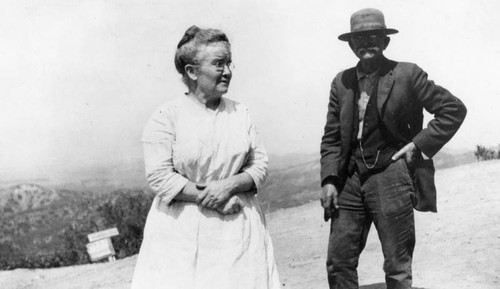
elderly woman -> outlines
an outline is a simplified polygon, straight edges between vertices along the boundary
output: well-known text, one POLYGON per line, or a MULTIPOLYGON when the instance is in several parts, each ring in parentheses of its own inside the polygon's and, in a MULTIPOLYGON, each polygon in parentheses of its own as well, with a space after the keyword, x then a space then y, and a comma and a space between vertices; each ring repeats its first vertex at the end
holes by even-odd
POLYGON ((152 116, 144 131, 143 138, 147 179, 151 187, 157 194, 150 210, 144 232, 144 238, 138 258, 132 283, 133 289, 156 288, 181 289, 223 289, 228 288, 276 289, 280 288, 270 236, 266 228, 264 215, 256 197, 256 192, 262 185, 267 175, 267 156, 247 108, 236 102, 222 96, 227 93, 232 75, 231 51, 229 42, 225 34, 215 29, 201 29, 193 25, 185 33, 178 45, 175 57, 175 65, 189 91, 185 95, 161 106, 152 116))

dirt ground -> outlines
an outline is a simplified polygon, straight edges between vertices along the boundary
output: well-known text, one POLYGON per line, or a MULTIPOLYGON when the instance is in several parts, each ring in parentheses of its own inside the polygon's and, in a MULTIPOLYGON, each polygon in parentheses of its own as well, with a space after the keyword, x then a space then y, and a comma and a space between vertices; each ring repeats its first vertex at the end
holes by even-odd
MULTIPOLYGON (((414 288, 424 289, 471 288, 500 288, 500 228, 498 221, 500 202, 500 161, 489 161, 438 171, 436 175, 436 181, 438 192, 438 214, 426 213, 416 213, 417 244, 414 255, 414 288)), ((322 221, 322 212, 319 201, 298 207, 274 212, 267 216, 269 228, 273 239, 280 277, 284 288, 303 289, 327 288, 325 269, 325 261, 328 232, 328 224, 322 221)), ((0 271, 0 289, 31 289, 40 288, 63 289, 124 289, 129 287, 136 258, 134 256, 111 263, 103 263, 52 269, 35 270, 19 269, 11 271, 0 271)), ((359 279, 363 289, 385 289, 382 267, 383 258, 375 230, 372 228, 367 245, 361 257, 359 269, 359 279)))

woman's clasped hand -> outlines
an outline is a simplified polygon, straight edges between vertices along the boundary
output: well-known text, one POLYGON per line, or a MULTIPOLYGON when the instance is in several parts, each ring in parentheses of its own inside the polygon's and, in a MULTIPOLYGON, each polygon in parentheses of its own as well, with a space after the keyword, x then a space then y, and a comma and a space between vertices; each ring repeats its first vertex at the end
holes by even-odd
POLYGON ((196 187, 199 190, 197 200, 196 200, 199 205, 207 208, 215 210, 222 214, 233 214, 237 213, 241 210, 244 205, 238 195, 233 193, 234 185, 228 180, 222 180, 218 181, 213 181, 203 185, 197 184, 196 187))

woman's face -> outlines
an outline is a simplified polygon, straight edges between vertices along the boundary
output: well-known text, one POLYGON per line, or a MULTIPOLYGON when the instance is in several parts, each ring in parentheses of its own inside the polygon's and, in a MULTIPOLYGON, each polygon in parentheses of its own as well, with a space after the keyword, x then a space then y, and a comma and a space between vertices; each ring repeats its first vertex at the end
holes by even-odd
POLYGON ((231 53, 228 44, 224 42, 218 42, 210 44, 201 50, 198 55, 199 64, 197 66, 197 90, 206 95, 219 97, 226 93, 227 93, 232 74, 230 67, 231 61, 231 53))

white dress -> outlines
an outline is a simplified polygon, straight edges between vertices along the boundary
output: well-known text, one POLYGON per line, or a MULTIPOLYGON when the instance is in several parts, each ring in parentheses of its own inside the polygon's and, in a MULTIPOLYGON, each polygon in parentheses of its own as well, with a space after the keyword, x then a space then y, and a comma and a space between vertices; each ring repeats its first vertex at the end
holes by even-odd
POLYGON ((144 131, 143 138, 147 179, 152 189, 157 193, 147 218, 143 239, 132 282, 132 289, 164 288, 169 289, 280 289, 280 285, 270 237, 266 227, 265 218, 255 194, 243 194, 242 200, 245 205, 238 214, 222 215, 216 211, 204 208, 194 203, 172 200, 189 180, 200 184, 223 179, 242 172, 249 173, 259 190, 267 175, 267 157, 247 108, 236 102, 223 97, 216 111, 211 110, 185 95, 160 107, 152 116, 144 131))

